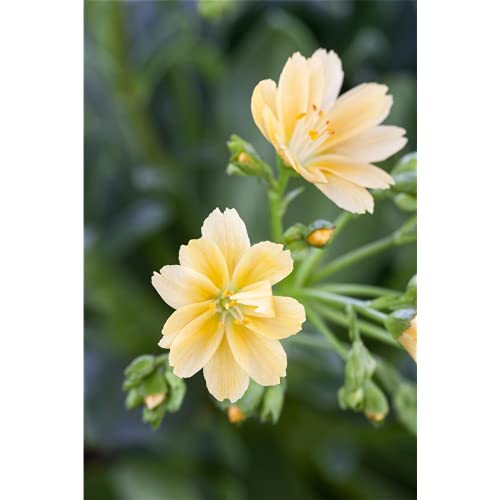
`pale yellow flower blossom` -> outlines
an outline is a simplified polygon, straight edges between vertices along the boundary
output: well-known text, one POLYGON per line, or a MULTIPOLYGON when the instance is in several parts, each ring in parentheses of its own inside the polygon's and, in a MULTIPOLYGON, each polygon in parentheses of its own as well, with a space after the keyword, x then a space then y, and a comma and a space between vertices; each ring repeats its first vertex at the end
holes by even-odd
POLYGON ((343 72, 340 59, 335 52, 318 49, 308 60, 297 52, 289 58, 281 73, 278 84, 269 79, 258 83, 252 95, 251 108, 254 121, 262 133, 273 146, 284 161, 309 182, 313 183, 330 199, 340 207, 354 213, 373 213, 373 198, 366 188, 385 189, 394 183, 392 177, 383 170, 371 164, 386 159, 404 147, 407 141, 404 128, 379 125, 387 118, 393 102, 392 96, 387 95, 387 86, 374 83, 361 84, 338 97, 343 80, 343 72))
POLYGON ((400 335, 398 339, 399 341, 411 356, 417 363, 417 317, 415 316, 411 321, 409 327, 400 335))
POLYGON ((304 307, 293 298, 273 296, 272 286, 286 277, 293 270, 293 262, 289 250, 284 250, 282 245, 266 241, 251 246, 245 225, 235 209, 226 209, 223 213, 217 208, 205 220, 201 231, 202 237, 182 246, 179 253, 179 265, 167 265, 152 276, 152 284, 166 303, 176 310, 168 319, 162 331, 163 336, 159 343, 161 347, 170 349, 169 361, 175 375, 185 378, 190 377, 202 369, 210 393, 220 401, 227 398, 233 403, 242 396, 249 384, 249 377, 259 384, 265 386, 277 385, 286 374, 287 356, 279 340, 296 334, 305 320, 304 307))

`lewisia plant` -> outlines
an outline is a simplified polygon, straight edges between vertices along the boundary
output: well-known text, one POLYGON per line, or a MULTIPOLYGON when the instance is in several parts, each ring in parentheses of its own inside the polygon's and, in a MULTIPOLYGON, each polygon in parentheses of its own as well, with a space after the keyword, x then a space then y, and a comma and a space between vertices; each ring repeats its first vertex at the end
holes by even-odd
POLYGON ((259 82, 252 95, 251 108, 256 125, 276 149, 275 165, 268 163, 249 142, 233 134, 228 143, 230 156, 227 174, 258 178, 268 192, 270 240, 251 245, 246 226, 235 209, 213 210, 203 223, 200 237, 179 248, 179 265, 167 265, 152 275, 152 284, 166 304, 175 310, 165 323, 159 345, 169 353, 140 356, 126 368, 124 390, 128 391, 127 408, 143 405, 143 420, 156 428, 167 413, 179 410, 187 387, 183 380, 202 371, 209 393, 217 400, 216 405, 226 411, 230 422, 237 424, 252 416, 277 423, 286 395, 287 351, 301 354, 301 349, 332 350, 345 363, 344 380, 335 387, 340 408, 363 413, 369 421, 379 426, 388 413, 390 400, 400 423, 411 432, 416 433, 416 383, 403 377, 391 363, 395 356, 384 357, 388 349, 400 350, 407 363, 415 365, 404 349, 416 360, 416 275, 410 278, 404 291, 357 283, 327 282, 333 275, 389 249, 416 242, 416 154, 407 155, 395 162, 390 175, 372 163, 387 159, 406 145, 404 128, 381 125, 393 105, 386 86, 373 83, 363 84, 338 97, 343 79, 341 63, 335 52, 319 49, 308 60, 298 53, 289 58, 276 85, 271 79, 259 82), (374 199, 366 188, 387 190, 377 198, 382 203, 393 203, 403 216, 401 225, 386 236, 330 258, 328 252, 346 228, 359 218, 352 214, 373 212, 374 199), (303 179, 314 184, 342 209, 335 219, 300 220, 285 229, 284 220, 288 207, 304 188, 300 185, 288 190, 289 182, 303 183, 303 179), (371 354, 380 342, 386 349, 371 354), (308 331, 301 332, 307 313, 308 331), (364 338, 370 337, 369 349, 364 338))
POLYGON ((387 95, 388 87, 374 83, 362 84, 338 97, 344 76, 340 59, 335 52, 318 49, 308 60, 297 52, 290 57, 282 70, 278 84, 269 79, 259 82, 253 92, 251 108, 254 121, 268 141, 272 144, 287 166, 291 167, 306 180, 312 183, 339 207, 354 213, 372 213, 374 208, 373 198, 366 188, 387 189, 394 183, 392 176, 371 163, 385 160, 405 146, 407 140, 404 136, 405 130, 399 127, 379 125, 387 118, 393 102, 392 96, 387 95))

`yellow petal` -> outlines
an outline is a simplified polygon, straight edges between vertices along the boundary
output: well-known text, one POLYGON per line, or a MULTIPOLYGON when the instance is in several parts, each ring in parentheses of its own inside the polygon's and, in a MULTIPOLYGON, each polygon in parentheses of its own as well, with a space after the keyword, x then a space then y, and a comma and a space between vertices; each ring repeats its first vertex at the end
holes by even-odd
POLYGON ((308 65, 304 57, 296 51, 287 61, 280 75, 277 92, 277 115, 280 122, 282 124, 285 142, 289 140, 295 128, 298 116, 302 113, 307 111, 308 97, 309 76, 308 65))
POLYGON ((259 384, 265 386, 280 384, 280 378, 286 375, 287 360, 285 351, 278 340, 270 339, 256 334, 244 327, 236 325, 228 321, 227 336, 231 350, 237 362, 245 371, 249 376, 259 384))
POLYGON ((293 262, 289 250, 284 250, 283 245, 267 241, 254 245, 244 253, 233 274, 232 280, 237 289, 239 289, 251 284, 266 280, 273 284, 277 283, 286 277, 293 269, 293 262))
POLYGON ((264 280, 244 287, 236 293, 231 296, 231 299, 236 301, 238 304, 251 307, 251 310, 260 315, 268 317, 274 317, 275 313, 274 308, 274 304, 271 285, 270 281, 264 280))
POLYGON ((277 92, 276 84, 273 80, 267 79, 258 83, 253 92, 251 100, 251 110, 253 118, 257 126, 263 135, 271 142, 271 138, 268 134, 266 123, 264 119, 264 109, 269 107, 269 111, 276 116, 276 90, 277 92))
POLYGON ((192 240, 186 245, 181 246, 179 253, 179 261, 181 265, 192 269, 206 276, 215 284, 217 288, 221 289, 226 287, 229 280, 229 273, 225 259, 217 245, 208 239, 204 238, 192 240))
POLYGON ((327 151, 335 145, 341 142, 357 135, 363 131, 380 124, 388 115, 393 101, 392 96, 386 94, 388 86, 372 83, 360 85, 345 93, 338 98, 329 116, 330 126, 335 132, 320 147, 318 151, 321 152, 327 151))
POLYGON ((224 337, 215 353, 204 368, 203 372, 206 382, 208 391, 218 400, 221 401, 228 399, 233 403, 239 399, 245 392, 249 384, 249 378, 245 371, 239 366, 234 357, 229 346, 227 339, 224 337))
POLYGON ((174 374, 180 377, 189 377, 193 375, 205 366, 218 348, 224 333, 224 326, 219 323, 219 316, 210 312, 206 312, 186 325, 175 338, 171 345, 169 358, 169 362, 173 369, 174 374))
POLYGON ((402 149, 407 144, 407 138, 403 137, 406 132, 403 128, 392 126, 376 126, 361 133, 336 145, 334 153, 348 157, 357 162, 368 163, 383 161, 402 149))
POLYGON ((306 180, 313 183, 326 183, 327 181, 325 177, 321 171, 317 168, 311 167, 313 168, 306 167, 308 168, 303 167, 297 160, 289 151, 287 148, 282 148, 280 152, 283 159, 287 164, 291 165, 294 170, 306 180))
POLYGON ((322 155, 314 159, 314 166, 323 170, 324 173, 331 173, 355 184, 365 187, 375 189, 386 189, 395 182, 390 175, 380 168, 369 164, 358 163, 354 162, 347 158, 337 155, 322 155))
POLYGON ((311 73, 309 94, 311 99, 310 104, 315 104, 321 109, 328 111, 336 100, 341 88, 344 76, 341 62, 337 54, 333 51, 327 51, 324 49, 317 49, 309 60, 309 64, 311 73), (324 87, 321 93, 321 99, 319 99, 320 93, 316 91, 315 96, 315 87, 320 85, 314 81, 319 78, 314 76, 314 69, 320 66, 323 74, 322 77, 324 87))
POLYGON ((178 265, 170 265, 162 267, 160 273, 154 272, 152 278, 152 284, 164 301, 170 306, 175 309, 194 303, 207 301, 217 295, 218 290, 212 282, 205 276, 189 268, 178 265))
POLYGON ((350 182, 342 178, 332 174, 327 174, 328 184, 316 184, 316 187, 322 191, 326 196, 341 208, 354 213, 364 213, 366 212, 373 213, 374 204, 373 199, 369 192, 364 188, 356 184, 350 182))
POLYGON ((306 319, 304 307, 296 300, 290 297, 285 297, 275 296, 274 301, 275 318, 264 318, 255 316, 250 314, 246 316, 247 323, 244 325, 249 329, 256 333, 272 339, 281 339, 286 338, 297 333, 302 330, 302 325, 306 319))
POLYGON ((411 356, 416 363, 417 361, 417 317, 415 316, 411 321, 409 326, 400 336, 398 340, 403 346, 411 356))
POLYGON ((161 348, 169 348, 175 338, 182 329, 189 323, 207 311, 212 301, 207 301, 205 302, 197 303, 184 306, 173 312, 167 320, 162 330, 162 338, 158 344, 161 348))
POLYGON ((235 209, 225 209, 223 214, 217 207, 204 221, 201 231, 203 237, 209 239, 218 246, 227 263, 229 273, 231 274, 243 253, 250 247, 250 243, 246 227, 244 223, 235 209))

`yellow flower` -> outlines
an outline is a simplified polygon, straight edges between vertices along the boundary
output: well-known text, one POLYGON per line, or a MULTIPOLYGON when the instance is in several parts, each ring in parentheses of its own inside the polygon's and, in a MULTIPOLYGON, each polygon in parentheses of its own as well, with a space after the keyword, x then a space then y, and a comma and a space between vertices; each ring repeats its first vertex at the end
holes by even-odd
POLYGON ((411 321, 409 327, 402 333, 398 339, 399 341, 411 356, 417 363, 417 317, 415 316, 411 321))
POLYGON ((284 250, 282 245, 266 241, 251 246, 245 225, 235 209, 226 209, 224 213, 216 208, 205 220, 201 230, 202 237, 180 247, 179 258, 180 265, 167 265, 152 276, 152 284, 166 303, 176 310, 168 319, 162 331, 163 336, 159 343, 161 347, 170 349, 169 361, 175 375, 185 378, 190 377, 202 369, 210 393, 220 401, 228 398, 232 403, 239 399, 248 387, 250 377, 262 386, 277 385, 286 374, 287 358, 279 340, 296 334, 305 320, 304 307, 293 298, 273 296, 271 287, 289 274, 293 268, 293 261, 288 250, 284 250))
POLYGON ((385 85, 370 83, 359 85, 337 98, 343 81, 343 73, 340 58, 333 52, 319 49, 308 60, 297 52, 290 57, 281 73, 278 84, 269 79, 258 83, 253 93, 251 107, 254 120, 262 133, 274 147, 285 163, 310 182, 314 183, 325 195, 340 207, 354 213, 373 212, 373 198, 365 188, 386 189, 394 182, 391 176, 371 163, 384 160, 403 148, 407 141, 404 129, 393 126, 379 126, 388 116, 392 103, 392 96, 386 94, 388 89, 385 85))

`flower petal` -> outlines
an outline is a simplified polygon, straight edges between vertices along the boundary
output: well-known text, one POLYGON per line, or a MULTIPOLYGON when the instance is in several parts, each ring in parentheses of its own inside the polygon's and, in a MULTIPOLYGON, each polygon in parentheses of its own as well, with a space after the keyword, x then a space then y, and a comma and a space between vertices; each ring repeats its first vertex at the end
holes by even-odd
POLYGON ((381 123, 388 115, 392 105, 393 100, 392 96, 386 94, 388 89, 387 86, 373 83, 361 84, 340 96, 337 100, 332 110, 329 114, 330 127, 336 132, 322 143, 318 150, 320 152, 326 152, 336 144, 355 136, 364 131, 381 123))
POLYGON ((286 338, 297 333, 302 330, 302 325, 306 319, 304 306, 293 298, 276 296, 274 300, 275 317, 271 318, 266 318, 255 316, 251 314, 246 315, 247 322, 244 326, 256 333, 272 339, 281 339, 286 338))
POLYGON ((185 326, 205 312, 207 311, 211 301, 207 301, 205 302, 197 303, 181 307, 181 308, 173 312, 167 320, 162 330, 163 338, 159 341, 158 345, 163 348, 169 348, 175 338, 185 326))
POLYGON ((271 285, 270 281, 264 280, 244 287, 235 294, 231 295, 231 299, 236 301, 239 305, 249 306, 249 310, 266 317, 274 317, 275 313, 274 308, 274 304, 271 285))
POLYGON ((309 75, 308 64, 305 59, 300 53, 295 52, 287 61, 280 75, 277 92, 277 115, 280 123, 282 124, 285 142, 290 138, 295 128, 298 116, 307 111, 309 80, 309 75))
POLYGON ((208 311, 186 325, 175 338, 171 345, 169 358, 169 362, 173 369, 174 374, 180 377, 189 377, 193 375, 206 365, 218 348, 224 333, 224 326, 219 321, 218 315, 208 311))
POLYGON ((209 239, 218 246, 227 263, 229 273, 231 274, 244 252, 250 247, 250 243, 246 227, 244 223, 235 209, 225 209, 223 214, 217 207, 204 221, 201 231, 203 237, 209 239))
POLYGON ((314 159, 313 166, 322 170, 326 174, 331 173, 353 183, 364 187, 376 189, 386 189, 395 182, 390 175, 380 168, 369 164, 358 163, 354 162, 347 158, 337 155, 322 155, 314 159))
POLYGON ((245 392, 249 384, 249 378, 245 371, 239 366, 234 357, 229 346, 227 339, 224 337, 215 353, 204 368, 203 372, 207 385, 208 390, 217 400, 222 401, 227 398, 233 403, 239 399, 245 392))
POLYGON ((374 203, 372 196, 365 188, 332 174, 325 174, 328 179, 328 184, 315 184, 317 188, 321 190, 326 196, 341 208, 354 213, 364 213, 366 212, 373 213, 374 203))
POLYGON ((309 60, 309 64, 311 73, 309 93, 311 99, 315 93, 315 86, 320 84, 315 82, 317 78, 313 77, 315 67, 320 66, 322 70, 323 89, 321 95, 321 101, 319 98, 319 93, 316 94, 316 100, 309 103, 311 104, 315 103, 319 108, 328 111, 334 103, 338 96, 343 80, 344 75, 341 62, 337 54, 331 50, 327 52, 325 49, 317 49, 309 60))
POLYGON ((267 108, 276 116, 277 115, 276 108, 276 94, 277 90, 276 83, 272 80, 268 79, 259 82, 254 89, 251 100, 251 110, 254 121, 261 132, 267 139, 268 141, 272 142, 267 129, 267 125, 264 116, 264 109, 267 108))
POLYGON ((218 246, 207 238, 202 238, 189 241, 188 245, 182 245, 179 252, 179 261, 182 266, 192 269, 207 277, 220 289, 224 288, 227 284, 229 280, 229 273, 226 262, 218 246))
POLYGON ((351 158, 355 161, 366 163, 378 162, 385 160, 403 148, 407 142, 407 138, 403 137, 406 132, 403 128, 392 126, 377 126, 364 131, 359 134, 336 145, 334 153, 351 158))
POLYGON ((237 289, 260 281, 267 280, 272 284, 279 282, 291 273, 293 269, 293 262, 289 250, 284 250, 283 245, 267 241, 254 245, 245 252, 238 264, 232 276, 232 282, 237 289))
POLYGON ((286 375, 287 360, 285 351, 278 340, 270 339, 256 334, 242 326, 236 325, 232 322, 227 322, 227 336, 231 350, 237 362, 245 371, 249 376, 259 384, 265 386, 280 384, 280 378, 286 375))
POLYGON ((178 265, 169 265, 163 267, 159 273, 155 272, 152 277, 152 284, 164 301, 170 306, 175 309, 194 303, 206 301, 214 297, 219 291, 212 282, 205 276, 189 268, 178 265))

